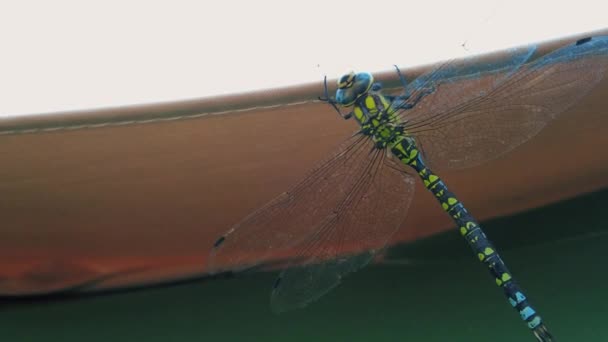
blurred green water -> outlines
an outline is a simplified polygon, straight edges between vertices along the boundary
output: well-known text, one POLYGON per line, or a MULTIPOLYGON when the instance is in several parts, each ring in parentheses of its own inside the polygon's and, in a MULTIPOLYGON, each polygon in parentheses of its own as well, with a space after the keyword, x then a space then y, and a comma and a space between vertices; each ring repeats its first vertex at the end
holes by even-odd
MULTIPOLYGON (((369 267, 345 279, 342 285, 305 309, 281 315, 271 314, 268 303, 274 274, 255 274, 233 279, 218 280, 75 300, 4 306, 0 311, 0 341, 348 341, 535 341, 532 336, 462 240, 455 230, 426 240, 391 250, 386 263, 369 267)), ((608 199, 608 190, 599 192, 518 215, 485 222, 483 227, 502 253, 503 257, 559 341, 608 341, 608 295, 608 276, 605 271, 608 260, 608 222, 603 215, 608 199)))

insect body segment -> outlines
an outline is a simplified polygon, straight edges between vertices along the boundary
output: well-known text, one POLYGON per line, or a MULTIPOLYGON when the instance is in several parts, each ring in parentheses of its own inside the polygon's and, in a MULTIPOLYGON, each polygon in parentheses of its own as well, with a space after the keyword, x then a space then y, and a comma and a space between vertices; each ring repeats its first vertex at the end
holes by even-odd
POLYGON ((443 208, 453 219, 459 229, 461 234, 478 257, 488 268, 497 285, 502 288, 505 295, 513 307, 520 313, 521 317, 532 330, 541 325, 542 319, 530 305, 520 287, 516 283, 506 265, 497 253, 496 249, 484 233, 479 224, 467 211, 464 206, 448 188, 443 181, 426 166, 420 154, 416 154, 415 159, 410 159, 406 156, 399 155, 402 150, 415 150, 414 142, 408 138, 402 141, 410 141, 409 146, 405 147, 401 146, 393 151, 402 161, 407 160, 409 165, 415 169, 420 176, 426 188, 433 193, 443 208))
POLYGON ((386 98, 380 94, 366 94, 357 101, 353 109, 354 116, 361 127, 361 133, 365 135, 370 136, 378 148, 385 148, 402 137, 404 133, 403 127, 399 125, 393 111, 389 111, 390 104, 386 98))
POLYGON ((341 77, 338 83, 338 88, 336 98, 337 103, 345 107, 353 107, 351 112, 343 116, 346 120, 354 116, 361 128, 361 133, 372 138, 378 148, 384 148, 398 140, 404 133, 403 127, 396 116, 396 109, 392 104, 392 100, 378 91, 381 87, 379 83, 373 83, 373 76, 368 73, 351 73, 341 77))

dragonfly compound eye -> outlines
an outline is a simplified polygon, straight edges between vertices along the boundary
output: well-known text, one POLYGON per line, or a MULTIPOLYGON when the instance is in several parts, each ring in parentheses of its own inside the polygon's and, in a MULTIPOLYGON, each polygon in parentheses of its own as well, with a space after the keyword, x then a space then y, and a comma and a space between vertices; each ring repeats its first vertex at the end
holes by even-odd
POLYGON ((353 70, 351 72, 341 77, 340 78, 337 83, 339 89, 343 89, 352 87, 352 85, 355 79, 356 75, 353 70))
POLYGON ((374 81, 373 76, 369 73, 365 72, 357 73, 352 72, 341 77, 338 81, 338 89, 336 93, 336 101, 343 106, 351 106, 360 97, 369 91, 374 81))

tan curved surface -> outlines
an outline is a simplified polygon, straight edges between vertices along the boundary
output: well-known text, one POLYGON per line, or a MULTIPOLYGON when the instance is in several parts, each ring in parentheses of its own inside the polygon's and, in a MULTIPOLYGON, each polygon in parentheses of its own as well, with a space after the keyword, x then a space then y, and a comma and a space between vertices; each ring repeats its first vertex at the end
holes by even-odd
MULTIPOLYGON (((356 129, 354 122, 343 122, 328 105, 313 101, 323 88, 320 83, 293 88, 180 102, 53 114, 0 118, 0 154, 3 162, 0 171, 0 216, 0 295, 43 293, 88 284, 85 290, 155 282, 202 274, 209 249, 217 237, 244 216, 289 187, 356 129)), ((604 79, 592 93, 542 131, 537 137, 503 157, 474 168, 440 174, 472 212, 481 220, 513 213, 605 187, 608 183, 608 155, 604 150, 608 144, 608 97, 608 79, 604 79)), ((452 222, 419 183, 416 196, 404 227, 393 242, 412 240, 449 229, 452 222)), ((547 51, 587 35, 542 44, 542 50, 547 51)), ((378 78, 395 85, 391 71, 378 78)), ((408 74, 416 74, 420 70, 407 70, 408 74)), ((592 34, 608 34, 606 30, 592 34)))

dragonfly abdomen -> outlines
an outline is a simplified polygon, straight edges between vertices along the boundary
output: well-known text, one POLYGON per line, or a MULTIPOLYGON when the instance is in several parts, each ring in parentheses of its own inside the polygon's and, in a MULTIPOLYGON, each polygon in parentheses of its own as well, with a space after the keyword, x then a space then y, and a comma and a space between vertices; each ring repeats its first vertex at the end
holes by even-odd
POLYGON ((506 265, 498 254, 496 249, 481 229, 479 224, 467 211, 464 206, 439 178, 427 167, 423 163, 419 157, 418 164, 421 167, 417 170, 424 182, 426 187, 432 192, 440 203, 443 209, 452 217, 458 228, 461 234, 478 257, 479 260, 487 266, 492 276, 495 280, 497 286, 501 287, 510 304, 519 312, 521 317, 531 329, 535 329, 542 324, 542 319, 531 306, 519 286, 514 280, 506 265))
POLYGON ((408 137, 403 137, 392 146, 391 151, 405 164, 415 169, 426 187, 436 198, 444 210, 450 215, 457 226, 461 234, 478 257, 480 261, 487 266, 497 285, 502 288, 505 295, 512 306, 519 312, 521 317, 532 330, 540 329, 544 331, 544 326, 541 318, 531 306, 523 292, 514 280, 510 272, 498 254, 496 249, 483 232, 479 224, 468 212, 464 206, 448 188, 443 181, 426 166, 412 138, 408 137))

